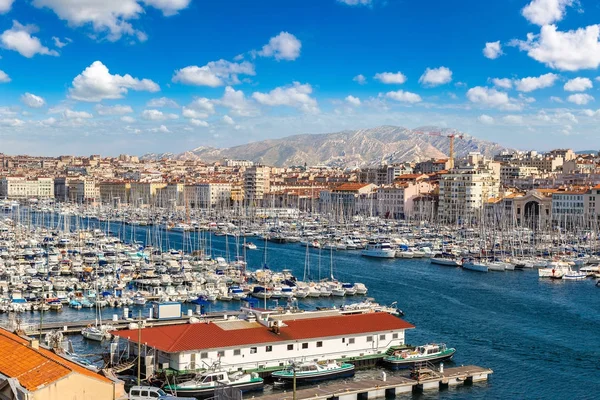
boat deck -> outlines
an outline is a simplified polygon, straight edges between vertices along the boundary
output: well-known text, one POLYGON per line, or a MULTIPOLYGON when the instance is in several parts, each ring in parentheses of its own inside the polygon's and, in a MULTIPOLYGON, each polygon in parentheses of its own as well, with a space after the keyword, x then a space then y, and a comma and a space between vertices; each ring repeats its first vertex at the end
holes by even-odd
MULTIPOLYGON (((432 370, 431 374, 418 380, 400 376, 387 376, 386 380, 378 379, 368 379, 335 383, 309 388, 302 388, 296 391, 296 400, 343 400, 384 398, 402 393, 410 393, 414 391, 421 391, 439 389, 439 386, 464 384, 464 382, 477 382, 487 380, 488 376, 493 373, 492 369, 470 365, 451 368, 447 368, 442 372, 432 370)), ((293 400, 293 394, 291 390, 265 395, 248 394, 243 398, 262 400, 293 400)))

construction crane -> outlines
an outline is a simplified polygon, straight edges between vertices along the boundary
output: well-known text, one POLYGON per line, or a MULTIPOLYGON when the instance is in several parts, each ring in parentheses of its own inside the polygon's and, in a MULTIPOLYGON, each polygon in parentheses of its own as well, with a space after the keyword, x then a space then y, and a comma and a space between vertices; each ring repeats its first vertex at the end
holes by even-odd
POLYGON ((413 133, 439 137, 445 137, 449 138, 450 142, 449 151, 449 158, 448 165, 450 170, 454 168, 454 161, 455 157, 454 146, 456 138, 463 139, 463 135, 454 134, 443 134, 439 132, 431 132, 417 131, 413 131, 413 133))

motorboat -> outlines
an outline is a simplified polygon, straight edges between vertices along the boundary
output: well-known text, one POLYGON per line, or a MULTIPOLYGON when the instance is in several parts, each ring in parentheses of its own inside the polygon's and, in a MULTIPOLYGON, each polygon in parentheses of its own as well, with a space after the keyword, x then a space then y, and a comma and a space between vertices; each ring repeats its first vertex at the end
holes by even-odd
POLYGON ((454 348, 449 348, 444 344, 426 344, 426 345, 410 348, 396 350, 391 354, 383 359, 387 366, 394 370, 413 367, 416 363, 425 362, 436 363, 451 359, 456 351, 454 348))
POLYGON ((437 254, 430 258, 431 265, 432 264, 433 264, 445 266, 450 266, 454 267, 461 266, 462 262, 456 257, 452 254, 448 253, 439 253, 441 254, 437 254))
POLYGON ((488 272, 489 269, 487 263, 481 262, 476 262, 475 260, 469 259, 471 260, 467 260, 463 261, 462 265, 463 269, 480 272, 488 272))
POLYGON ((325 380, 340 378, 350 377, 354 375, 355 369, 354 365, 346 363, 341 363, 330 360, 328 361, 307 361, 289 365, 286 369, 272 373, 272 378, 277 381, 291 382, 295 379, 297 383, 308 382, 315 382, 325 380))
POLYGON ((178 383, 168 384, 162 388, 167 392, 171 392, 178 395, 189 396, 205 398, 214 396, 216 388, 229 387, 241 390, 243 392, 258 390, 262 390, 265 382, 256 373, 248 374, 238 371, 231 374, 223 370, 210 370, 199 374, 190 380, 178 383))
POLYGON ((367 248, 361 251, 361 256, 375 258, 385 258, 392 259, 396 257, 396 250, 392 248, 390 243, 385 242, 379 243, 372 242, 367 245, 367 248))

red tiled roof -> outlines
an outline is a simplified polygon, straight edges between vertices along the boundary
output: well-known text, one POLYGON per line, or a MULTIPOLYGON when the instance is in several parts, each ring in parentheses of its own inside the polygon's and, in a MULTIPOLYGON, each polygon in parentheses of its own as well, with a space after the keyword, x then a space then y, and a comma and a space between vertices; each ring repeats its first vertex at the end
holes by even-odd
POLYGON ((365 187, 371 185, 368 183, 344 183, 334 188, 333 191, 354 191, 359 190, 365 187))
MULTIPOLYGON (((184 351, 211 349, 276 342, 280 342, 371 333, 414 328, 412 324, 384 312, 364 314, 313 318, 283 321, 286 325, 280 329, 280 334, 276 334, 266 327, 262 326, 245 329, 225 330, 213 323, 202 323, 149 328, 142 329, 142 343, 165 352, 174 353, 184 351)), ((115 335, 137 343, 138 335, 138 330, 123 330, 112 333, 115 335)))
POLYGON ((82 374, 109 383, 113 383, 109 379, 77 365, 48 350, 41 348, 37 350, 30 347, 28 341, 10 332, 0 329, 0 373, 12 378, 16 378, 23 387, 30 391, 35 391, 40 387, 56 381, 74 372, 82 374))

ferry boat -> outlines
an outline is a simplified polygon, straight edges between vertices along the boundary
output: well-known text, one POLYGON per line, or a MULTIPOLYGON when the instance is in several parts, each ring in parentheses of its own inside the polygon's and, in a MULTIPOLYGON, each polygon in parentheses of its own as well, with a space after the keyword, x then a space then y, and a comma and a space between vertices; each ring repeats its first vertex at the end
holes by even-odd
POLYGON ((456 351, 454 348, 447 348, 445 344, 427 344, 415 348, 401 349, 394 351, 391 355, 384 357, 384 361, 392 370, 396 370, 404 368, 409 368, 420 362, 427 361, 427 362, 436 363, 451 359, 456 351))
POLYGON ((355 366, 347 363, 337 363, 339 362, 328 360, 330 361, 322 361, 318 362, 314 361, 310 361, 302 362, 298 364, 288 366, 285 370, 277 371, 272 373, 272 378, 281 382, 292 382, 294 378, 294 370, 297 383, 308 382, 314 382, 338 378, 350 377, 354 375, 355 366))
POLYGON ((225 387, 230 387, 238 389, 244 392, 258 390, 262 390, 265 382, 255 373, 249 374, 245 374, 239 371, 230 374, 223 370, 210 370, 197 375, 191 380, 179 383, 168 384, 162 388, 167 392, 177 393, 177 396, 190 396, 204 398, 213 396, 216 388, 225 387))
POLYGON ((396 257, 396 251, 391 247, 390 243, 369 243, 366 249, 362 250, 361 253, 362 256, 376 258, 392 258, 392 259, 396 257))

